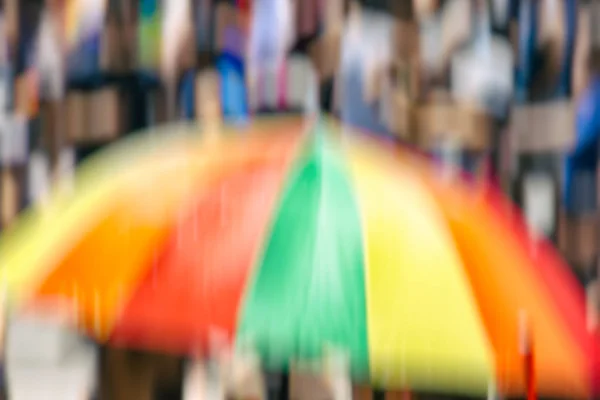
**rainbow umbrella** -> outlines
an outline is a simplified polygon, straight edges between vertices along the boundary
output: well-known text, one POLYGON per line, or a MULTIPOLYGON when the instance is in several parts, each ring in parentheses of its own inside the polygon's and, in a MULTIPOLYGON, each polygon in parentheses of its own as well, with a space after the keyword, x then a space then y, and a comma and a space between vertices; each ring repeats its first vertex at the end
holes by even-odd
POLYGON ((493 382, 505 395, 524 394, 529 373, 535 376, 538 393, 582 398, 590 394, 593 372, 585 350, 595 350, 595 343, 578 325, 584 310, 576 289, 551 278, 564 269, 552 254, 537 259, 487 196, 476 196, 466 187, 440 185, 430 167, 413 156, 395 154, 389 148, 359 136, 339 136, 335 124, 322 120, 310 129, 300 119, 279 119, 254 124, 214 142, 205 141, 191 125, 165 127, 169 134, 133 137, 96 157, 80 169, 73 194, 62 191, 45 207, 28 211, 0 243, 0 263, 10 302, 16 306, 34 306, 37 301, 59 298, 72 304, 81 328, 97 339, 118 345, 181 353, 205 351, 213 334, 225 335, 232 345, 253 345, 268 368, 286 368, 292 360, 317 361, 331 347, 347 351, 354 377, 383 387, 482 395, 493 382), (527 316, 534 358, 527 357, 519 351, 519 317, 527 316))

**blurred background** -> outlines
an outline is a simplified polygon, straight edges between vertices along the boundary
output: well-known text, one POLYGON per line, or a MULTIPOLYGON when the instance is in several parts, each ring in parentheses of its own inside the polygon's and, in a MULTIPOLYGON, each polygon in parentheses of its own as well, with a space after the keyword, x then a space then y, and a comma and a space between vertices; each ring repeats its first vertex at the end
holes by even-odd
POLYGON ((0 229, 8 229, 22 209, 45 200, 55 182, 73 175, 76 166, 100 150, 132 132, 180 120, 203 121, 196 104, 202 96, 198 78, 206 71, 216 71, 220 82, 218 93, 219 113, 226 123, 242 127, 256 118, 270 115, 331 116, 346 125, 419 153, 430 155, 439 163, 440 174, 454 174, 461 169, 469 171, 472 179, 493 182, 520 206, 533 235, 546 237, 556 245, 587 292, 595 293, 598 264, 597 170, 600 127, 600 4, 592 0, 62 0, 3 0, 0 4, 0 229))

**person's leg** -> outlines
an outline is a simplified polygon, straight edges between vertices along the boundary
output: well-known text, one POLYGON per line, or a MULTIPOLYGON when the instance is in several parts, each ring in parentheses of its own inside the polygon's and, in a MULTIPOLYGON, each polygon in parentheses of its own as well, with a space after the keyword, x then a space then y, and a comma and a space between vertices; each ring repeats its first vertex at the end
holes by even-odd
POLYGON ((132 399, 145 400, 152 400, 152 395, 154 384, 154 377, 153 370, 150 359, 147 354, 140 353, 127 350, 114 348, 106 346, 102 348, 101 355, 100 381, 99 383, 100 389, 99 400, 128 400, 132 399))
POLYGON ((183 393, 183 381, 184 377, 183 370, 184 360, 180 357, 157 355, 155 359, 157 371, 157 380, 156 384, 157 388, 154 395, 154 400, 169 400, 182 399, 183 393))
POLYGON ((572 178, 569 209, 563 211, 561 220, 562 226, 562 243, 559 243, 565 257, 584 286, 595 280, 596 269, 598 253, 597 249, 598 243, 598 226, 596 180, 595 169, 574 171, 572 178))
POLYGON ((322 111, 329 114, 333 114, 334 111, 333 106, 333 97, 334 77, 330 77, 321 82, 320 87, 320 106, 322 111))
POLYGON ((285 59, 277 65, 276 75, 277 81, 277 108, 280 110, 288 110, 288 101, 287 97, 288 93, 287 82, 288 77, 287 74, 287 62, 285 59))
POLYGON ((266 400, 288 400, 289 396, 289 374, 287 373, 264 371, 263 375, 265 380, 266 394, 266 400))
POLYGON ((288 400, 289 398, 290 376, 289 372, 286 371, 286 372, 282 374, 281 381, 281 387, 279 396, 278 400, 288 400))

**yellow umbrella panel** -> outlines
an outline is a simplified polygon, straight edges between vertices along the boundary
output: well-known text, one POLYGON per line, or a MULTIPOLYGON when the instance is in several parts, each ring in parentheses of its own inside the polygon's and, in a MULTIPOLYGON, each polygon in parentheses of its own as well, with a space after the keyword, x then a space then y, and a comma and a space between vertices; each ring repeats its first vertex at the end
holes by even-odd
POLYGON ((396 173, 387 169, 369 153, 360 150, 362 146, 352 146, 348 157, 354 179, 365 232, 367 307, 371 372, 374 381, 383 385, 428 390, 434 381, 448 392, 466 392, 485 393, 489 385, 494 379, 494 358, 459 254, 452 241, 452 237, 434 200, 416 176, 409 172, 396 173))

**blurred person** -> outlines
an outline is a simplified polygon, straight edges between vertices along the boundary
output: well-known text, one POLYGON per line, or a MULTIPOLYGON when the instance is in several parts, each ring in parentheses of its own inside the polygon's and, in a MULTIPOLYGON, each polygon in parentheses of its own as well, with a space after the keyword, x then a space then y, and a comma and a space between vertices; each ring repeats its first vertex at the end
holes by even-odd
POLYGON ((419 28, 419 43, 420 49, 422 95, 427 99, 437 92, 435 89, 441 88, 446 89, 449 83, 449 72, 451 59, 459 47, 468 40, 471 34, 471 14, 472 0, 454 0, 452 1, 417 1, 415 11, 419 28))
POLYGON ((14 38, 11 42, 11 34, 15 35, 10 31, 14 29, 11 25, 10 16, 6 15, 6 12, 2 12, 0 15, 0 64, 4 66, 8 64, 10 60, 9 58, 10 50, 14 45, 14 38))
POLYGON ((312 56, 316 67, 320 91, 320 98, 319 100, 320 108, 326 112, 333 114, 336 112, 334 90, 335 75, 337 68, 340 50, 340 40, 342 32, 345 15, 347 12, 348 0, 330 0, 323 3, 323 25, 321 34, 314 47, 312 56))
POLYGON ((40 77, 40 96, 45 99, 50 100, 61 98, 64 94, 65 81, 63 72, 65 68, 64 62, 65 50, 65 46, 62 39, 63 35, 61 12, 56 2, 49 1, 43 9, 38 30, 35 61, 40 77))
POLYGON ((413 0, 413 6, 415 11, 415 15, 418 20, 422 20, 432 15, 438 8, 440 4, 439 0, 413 0))
POLYGON ((592 30, 599 21, 592 21, 592 14, 594 11, 594 7, 587 4, 580 4, 578 7, 576 39, 574 48, 573 59, 573 68, 571 84, 572 96, 576 101, 580 98, 586 87, 589 81, 590 70, 589 65, 598 65, 600 60, 596 54, 592 54, 591 50, 592 46, 600 37, 596 34, 592 35, 592 30))
POLYGON ((492 10, 488 7, 487 0, 472 2, 471 15, 471 29, 470 41, 464 46, 454 53, 451 63, 451 87, 454 100, 461 103, 478 105, 497 118, 505 118, 508 114, 513 88, 513 54, 511 45, 504 37, 494 34, 492 27, 492 10))
POLYGON ((553 100, 570 96, 571 92, 572 66, 576 42, 575 38, 577 21, 578 5, 577 0, 552 0, 538 1, 526 0, 519 3, 519 33, 518 46, 519 50, 517 70, 517 98, 518 102, 553 100))
POLYGON ((219 112, 227 122, 242 125, 248 121, 249 112, 248 108, 247 89, 244 82, 244 75, 245 67, 243 61, 237 56, 229 52, 224 52, 211 60, 209 65, 199 71, 192 69, 184 73, 179 86, 179 101, 182 118, 190 120, 198 119, 200 117, 196 113, 196 101, 198 89, 196 83, 199 74, 203 74, 211 68, 215 68, 218 74, 215 78, 217 80, 216 91, 220 106, 219 112))
POLYGON ((294 8, 292 0, 255 0, 252 5, 250 17, 250 34, 246 54, 247 80, 248 90, 250 94, 251 109, 258 109, 265 86, 265 78, 276 76, 279 103, 285 103, 285 62, 287 53, 291 48, 295 39, 294 8))
POLYGON ((147 352, 116 348, 105 345, 101 350, 100 359, 100 387, 99 400, 130 400, 134 399, 145 400, 166 400, 182 398, 183 366, 183 359, 179 357, 147 352))
MULTIPOLYGON (((578 4, 577 0, 549 0, 539 1, 525 0, 519 3, 518 16, 518 56, 516 60, 516 99, 519 118, 513 113, 516 131, 521 149, 518 160, 518 168, 515 181, 515 195, 522 203, 531 224, 537 221, 536 228, 553 241, 558 240, 560 230, 566 229, 564 225, 559 229, 558 213, 562 207, 558 194, 562 178, 561 164, 564 152, 571 144, 573 133, 572 81, 574 77, 572 63, 581 57, 579 49, 574 57, 577 42, 582 38, 581 44, 585 44, 585 37, 576 39, 578 4)), ((567 182, 571 181, 568 170, 564 178, 567 182)), ((577 80, 582 79, 578 72, 577 80)))
POLYGON ((387 122, 391 110, 386 109, 387 102, 381 100, 388 97, 386 91, 390 88, 388 72, 392 63, 393 44, 392 40, 393 28, 393 18, 386 13, 369 10, 356 1, 350 4, 348 15, 342 32, 341 53, 336 80, 335 95, 342 122, 350 126, 367 130, 373 133, 385 136, 390 136, 387 122))
POLYGON ((226 120, 236 124, 243 124, 247 122, 249 110, 248 103, 248 95, 244 77, 246 72, 246 65, 243 58, 243 47, 245 39, 244 33, 239 26, 231 26, 226 28, 224 35, 224 46, 223 50, 216 60, 216 68, 219 73, 220 82, 219 87, 223 115, 226 120))
POLYGON ((486 178, 497 179, 500 160, 498 152, 501 143, 502 125, 508 118, 513 89, 514 69, 513 50, 511 44, 504 36, 497 34, 493 28, 493 10, 489 5, 487 0, 480 0, 471 2, 470 16, 471 20, 470 34, 466 43, 455 51, 452 57, 450 67, 450 85, 454 102, 464 105, 473 105, 477 109, 481 110, 481 117, 489 121, 489 126, 482 125, 480 134, 489 134, 491 143, 484 149, 480 149, 463 154, 463 167, 472 172, 486 178))
POLYGON ((509 27, 511 20, 511 13, 514 8, 512 3, 515 3, 511 0, 490 0, 490 10, 492 22, 495 32, 500 33, 507 37, 509 33, 509 27))
POLYGON ((205 358, 199 357, 188 360, 185 370, 184 377, 183 400, 204 400, 255 399, 259 400, 268 399, 258 356, 254 351, 237 348, 234 351, 226 341, 225 337, 219 334, 211 333, 208 351, 205 358))
MULTIPOLYGON (((34 75, 33 82, 37 83, 39 99, 44 102, 48 103, 47 109, 52 117, 56 116, 60 100, 64 98, 66 86, 66 59, 68 47, 66 39, 66 26, 65 19, 67 15, 63 2, 56 0, 46 0, 40 17, 40 23, 38 28, 35 46, 32 56, 38 73, 34 75)), ((50 181, 55 182, 60 179, 59 163, 61 150, 64 146, 65 139, 63 134, 57 130, 49 123, 42 133, 42 135, 49 158, 50 181)))
POLYGON ((193 3, 194 26, 196 50, 200 53, 207 53, 213 50, 214 38, 215 37, 214 33, 215 17, 213 1, 211 0, 194 0, 193 3))
MULTIPOLYGON (((545 95, 554 98, 565 98, 571 95, 571 83, 573 55, 576 41, 575 37, 576 33, 578 0, 547 0, 539 3, 539 25, 538 42, 543 52, 542 59, 539 64, 540 71, 548 76, 547 82, 542 81, 538 85, 548 86, 549 92, 545 95)), ((534 92, 536 88, 534 82, 534 92)))
POLYGON ((176 83, 180 73, 185 65, 186 51, 195 48, 188 45, 194 38, 192 19, 192 4, 187 0, 170 0, 163 3, 164 9, 162 31, 161 72, 167 84, 167 114, 169 119, 176 117, 177 94, 176 83))
POLYGON ((37 66, 36 54, 41 15, 43 10, 41 5, 26 4, 19 7, 18 37, 19 39, 13 46, 9 46, 10 54, 8 58, 12 60, 13 68, 12 66, 13 73, 17 74, 14 79, 13 85, 14 101, 13 99, 14 110, 18 113, 33 119, 37 114, 39 106, 39 72, 37 66))
POLYGON ((566 235, 563 244, 563 249, 582 283, 586 284, 596 279, 597 271, 596 267, 598 254, 597 249, 598 230, 597 225, 597 181, 598 151, 600 132, 600 112, 598 105, 600 101, 600 78, 598 74, 598 48, 591 48, 589 76, 585 88, 578 93, 576 115, 576 129, 575 144, 564 160, 564 172, 563 203, 564 213, 563 222, 566 235))
POLYGON ((107 20, 107 2, 96 0, 86 0, 78 2, 68 2, 65 6, 65 24, 64 31, 66 44, 65 65, 66 70, 60 72, 66 75, 68 81, 84 82, 97 76, 102 72, 101 52, 106 43, 102 44, 103 31, 107 20))

